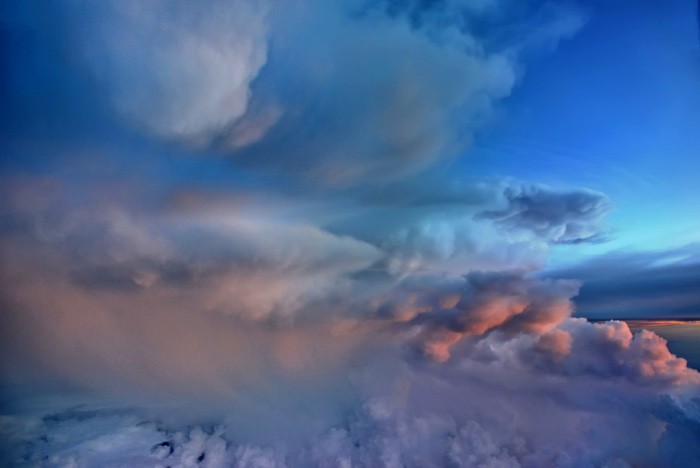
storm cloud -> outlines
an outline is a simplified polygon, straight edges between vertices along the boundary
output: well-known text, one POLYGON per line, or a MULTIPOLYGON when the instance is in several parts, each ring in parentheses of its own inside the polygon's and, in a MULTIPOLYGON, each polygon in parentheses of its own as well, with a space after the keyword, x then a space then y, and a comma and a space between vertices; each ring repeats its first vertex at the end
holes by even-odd
POLYGON ((698 245, 692 244, 679 248, 656 252, 621 251, 594 258, 570 269, 552 272, 552 276, 580 278, 585 283, 577 300, 580 313, 593 318, 636 318, 655 317, 661 315, 671 318, 695 317, 700 306, 700 295, 697 288, 700 283, 700 250, 698 245))
POLYGON ((585 25, 585 15, 573 4, 494 2, 206 2, 195 5, 180 2, 32 3, 6 9, 11 20, 2 33, 14 40, 3 81, 5 168, 0 189, 0 282, 3 463, 57 466, 557 466, 697 465, 700 375, 652 332, 633 333, 624 322, 591 323, 575 316, 616 298, 663 299, 673 287, 680 307, 691 307, 695 248, 651 256, 613 256, 564 271, 545 270, 551 250, 606 241, 612 201, 601 191, 459 172, 454 162, 469 155, 470 144, 508 102, 532 56, 550 52, 585 25))

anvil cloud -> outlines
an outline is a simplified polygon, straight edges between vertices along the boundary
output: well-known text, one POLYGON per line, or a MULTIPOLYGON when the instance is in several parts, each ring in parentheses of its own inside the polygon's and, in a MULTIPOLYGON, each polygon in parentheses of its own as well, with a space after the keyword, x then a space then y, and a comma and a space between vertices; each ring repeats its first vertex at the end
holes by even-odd
POLYGON ((0 208, 0 276, 3 463, 61 466, 573 466, 693 465, 700 461, 700 376, 651 332, 632 333, 624 321, 593 323, 573 316, 582 281, 596 275, 595 264, 543 275, 552 248, 577 248, 606 241, 613 202, 605 193, 583 187, 556 186, 497 175, 472 175, 455 169, 483 130, 499 117, 533 57, 550 53, 585 26, 585 12, 573 3, 490 1, 471 2, 247 2, 33 2, 5 8, 9 48, 3 74, 3 168, 0 208))

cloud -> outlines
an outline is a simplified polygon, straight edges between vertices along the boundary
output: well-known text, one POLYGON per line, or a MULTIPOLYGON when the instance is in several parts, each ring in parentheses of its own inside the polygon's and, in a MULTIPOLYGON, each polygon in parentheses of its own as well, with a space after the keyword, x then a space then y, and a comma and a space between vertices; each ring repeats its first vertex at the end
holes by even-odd
MULTIPOLYGON (((532 234, 527 224, 520 234, 479 216, 481 212, 501 204, 501 197, 518 183, 503 181, 474 181, 461 184, 458 191, 445 197, 437 191, 416 205, 396 206, 375 203, 351 207, 351 218, 322 227, 324 217, 338 217, 336 205, 361 200, 364 194, 345 193, 342 198, 332 195, 327 206, 314 207, 307 197, 286 197, 283 212, 298 211, 305 213, 292 220, 254 191, 245 193, 245 204, 234 194, 231 203, 204 198, 197 204, 173 204, 169 194, 154 208, 130 207, 97 197, 90 206, 82 202, 82 194, 75 199, 75 183, 59 179, 38 181, 32 180, 10 184, 4 209, 9 261, 19 264, 29 277, 53 277, 89 293, 126 292, 141 295, 177 289, 199 303, 198 310, 216 310, 242 318, 295 320, 328 315, 327 308, 335 309, 333 316, 360 315, 408 303, 402 296, 426 295, 455 294, 454 285, 463 283, 465 273, 517 269, 531 271, 544 263, 550 238, 532 234), (43 272, 31 268, 31 256, 51 256, 43 272), (474 190, 481 195, 472 199, 474 190)), ((589 223, 588 214, 574 211, 556 214, 568 222, 589 223)), ((557 204, 557 193, 548 198, 557 204)), ((397 189, 410 193, 410 186, 397 189)))
POLYGON ((326 185, 347 185, 399 177, 454 155, 460 142, 476 122, 489 112, 493 104, 509 94, 515 83, 515 73, 511 58, 503 54, 487 52, 474 45, 466 49, 463 44, 477 41, 464 32, 454 41, 437 40, 401 16, 392 16, 376 11, 353 11, 352 2, 331 5, 313 2, 294 8, 280 8, 278 13, 281 23, 272 32, 273 47, 270 61, 254 87, 253 101, 259 100, 265 108, 275 101, 279 117, 264 137, 246 148, 236 144, 232 156, 243 164, 295 175, 305 180, 326 185), (287 88, 279 89, 279 75, 286 76, 287 88))
POLYGON ((674 278, 685 295, 696 261, 690 250, 646 257, 613 256, 567 272, 540 272, 552 247, 603 240, 610 203, 606 195, 583 188, 560 189, 507 179, 458 177, 450 161, 467 151, 470 141, 515 86, 527 57, 573 34, 584 22, 577 10, 550 2, 486 2, 347 2, 63 3, 50 7, 31 5, 19 17, 38 32, 11 61, 12 115, 30 138, 39 135, 50 142, 33 146, 10 134, 14 153, 31 161, 3 177, 0 189, 0 318, 3 463, 90 466, 479 466, 695 465, 700 375, 668 350, 664 340, 650 332, 634 333, 622 322, 591 323, 572 317, 580 287, 596 280, 626 281, 641 266, 640 283, 629 289, 640 297, 657 297, 639 290, 661 278, 674 278), (41 71, 54 86, 46 91, 41 71), (47 93, 58 97, 41 107, 47 93))
POLYGON ((682 383, 688 378, 692 383, 698 380, 697 374, 685 372, 687 361, 670 353, 664 339, 646 329, 634 335, 624 322, 589 323, 581 319, 569 319, 554 331, 544 335, 536 342, 535 351, 549 360, 550 371, 576 375, 587 374, 614 377, 621 377, 649 385, 654 380, 675 384, 682 383))
MULTIPOLYGON (((379 461, 389 466, 498 464, 508 466, 528 466, 650 462, 660 464, 678 462, 673 451, 690 443, 698 430, 693 414, 700 376, 667 350, 665 341, 648 331, 634 335, 623 322, 595 323, 570 318, 579 285, 577 281, 542 279, 530 272, 493 264, 485 273, 465 259, 462 275, 449 268, 393 274, 383 262, 383 245, 319 228, 316 223, 285 220, 257 205, 197 205, 155 212, 96 200, 94 206, 72 203, 70 185, 56 180, 15 185, 3 208, 18 229, 3 232, 4 330, 3 373, 17 388, 61 388, 63 381, 93 394, 95 402, 50 396, 44 401, 6 394, 13 406, 4 413, 5 456, 9 463, 93 464, 243 466, 364 465, 379 461)), ((466 220, 503 199, 497 196, 466 197, 466 220)), ((499 243, 510 244, 508 232, 495 225, 493 231, 499 243)), ((411 219, 421 219, 423 202, 407 207, 411 219)), ((454 206, 452 199, 427 206, 454 206)), ((538 237, 526 228, 531 243, 538 237)), ((388 226, 376 225, 379 234, 388 226)))
MULTIPOLYGON (((324 186, 347 186, 398 178, 460 155, 493 110, 514 89, 526 51, 570 35, 582 25, 571 19, 580 16, 574 9, 541 5, 526 8, 517 15, 483 13, 487 11, 509 11, 504 3, 482 8, 452 2, 444 8, 410 6, 395 8, 389 3, 372 6, 361 2, 238 2, 210 1, 193 8, 184 3, 151 2, 65 3, 49 7, 32 6, 52 16, 55 28, 39 36, 32 49, 47 50, 44 66, 55 78, 53 84, 59 96, 83 89, 75 115, 81 129, 93 124, 89 118, 79 119, 80 114, 106 113, 105 104, 131 129, 189 151, 196 149, 223 155, 237 164, 324 186), (472 28, 473 21, 488 18, 493 28, 472 28), (498 30, 509 33, 501 35, 489 32, 498 30)), ((35 65, 28 59, 16 63, 17 75, 33 75, 35 65)), ((14 106, 18 112, 32 100, 30 89, 14 106)), ((28 14, 25 27, 40 29, 42 24, 28 14)), ((19 80, 17 87, 42 87, 30 80, 19 80)), ((71 103, 58 100, 59 111, 65 114, 71 103)))
POLYGON ((627 251, 612 252, 603 256, 595 257, 578 265, 558 271, 548 272, 551 276, 580 278, 584 283, 578 301, 580 315, 595 318, 640 318, 677 317, 692 316, 697 313, 700 300, 696 286, 700 277, 700 265, 697 245, 690 245, 664 251, 639 252, 627 251))
POLYGON ((84 56, 85 64, 103 87, 115 109, 126 119, 159 137, 204 145, 228 129, 247 112, 252 83, 267 61, 267 36, 266 15, 269 8, 265 3, 212 1, 200 4, 194 8, 186 3, 158 2, 141 3, 128 1, 91 5, 85 4, 67 5, 74 13, 78 49, 84 56), (91 13, 91 23, 78 20, 79 14, 91 13))
POLYGON ((542 184, 528 184, 504 178, 478 179, 462 179, 455 177, 413 177, 376 188, 342 191, 344 201, 355 199, 354 204, 346 207, 347 215, 335 214, 328 226, 333 231, 347 233, 379 246, 389 254, 385 266, 398 276, 411 272, 449 272, 460 275, 469 271, 514 268, 531 270, 543 267, 550 246, 566 242, 590 242, 602 240, 606 231, 603 219, 611 207, 606 195, 584 189, 557 190, 542 184))
POLYGON ((523 185, 519 187, 509 187, 504 191, 505 207, 499 210, 480 212, 481 217, 494 220, 507 229, 528 230, 553 243, 571 243, 588 242, 599 239, 601 235, 600 223, 602 218, 611 208, 610 200, 601 193, 588 190, 567 191, 558 193, 549 187, 523 185))
POLYGON ((109 209, 66 208, 60 196, 29 196, 30 190, 20 198, 39 200, 22 218, 22 205, 5 208, 21 219, 51 219, 62 228, 47 236, 27 220, 26 229, 3 234, 4 331, 3 374, 20 389, 32 382, 35 389, 66 382, 96 394, 96 406, 80 407, 52 396, 43 403, 7 395, 16 404, 3 417, 10 463, 46 461, 53 464, 150 465, 157 463, 256 466, 381 463, 414 465, 491 463, 516 466, 651 461, 660 465, 675 460, 671 447, 684 447, 697 431, 692 413, 700 376, 667 350, 665 341, 648 331, 633 335, 623 322, 593 323, 569 318, 578 282, 540 279, 519 269, 457 275, 448 271, 414 272, 398 278, 381 266, 382 247, 303 224, 251 217, 249 212, 187 211, 162 214, 109 209), (56 208, 71 222, 49 215, 56 208), (679 405, 658 403, 663 394, 679 405))
MULTIPOLYGON (((101 465, 202 464, 206 466, 278 466, 329 465, 350 466, 371 464, 421 466, 438 464, 465 466, 490 463, 499 466, 533 466, 647 462, 662 465, 672 462, 691 467, 698 457, 693 448, 697 428, 699 374, 680 365, 672 368, 659 365, 663 360, 648 351, 647 336, 632 337, 624 323, 590 324, 579 318, 562 322, 563 332, 570 335, 573 345, 565 360, 547 364, 530 358, 543 351, 535 337, 522 336, 506 339, 492 334, 474 346, 461 347, 447 364, 430 366, 407 355, 386 350, 380 358, 365 362, 351 374, 350 386, 361 398, 340 404, 341 411, 324 429, 312 430, 314 417, 297 415, 294 427, 268 426, 268 441, 240 427, 241 419, 228 421, 219 410, 212 425, 189 425, 181 413, 167 409, 114 407, 101 402, 78 407, 71 401, 30 402, 34 407, 4 417, 3 429, 13 434, 11 452, 15 462, 36 462, 43 459, 55 464, 101 465), (639 363, 652 365, 653 372, 637 372, 639 363), (688 448, 682 460, 676 455, 679 448, 688 448), (488 348, 490 359, 476 358, 488 348), (576 361, 590 355, 585 349, 592 351, 593 360, 576 361)), ((329 396, 315 395, 318 399, 307 400, 306 411, 316 408, 329 396)))
POLYGON ((564 318, 570 315, 572 308, 570 298, 577 293, 577 283, 563 281, 548 283, 525 278, 522 273, 508 273, 474 274, 467 275, 465 283, 458 293, 459 298, 452 308, 433 310, 414 319, 414 324, 420 324, 424 351, 427 355, 439 361, 446 361, 450 356, 449 348, 457 343, 464 336, 480 336, 493 329, 497 329, 514 333, 542 333, 551 329, 564 318))
POLYGON ((67 283, 89 293, 139 293, 134 299, 160 291, 178 290, 199 303, 198 310, 214 310, 242 317, 265 319, 275 317, 292 319, 319 297, 323 298, 346 289, 352 281, 351 274, 365 269, 382 259, 383 254, 377 247, 352 237, 333 234, 311 224, 283 222, 241 212, 224 214, 202 212, 197 215, 159 214, 130 211, 118 206, 98 204, 92 208, 75 206, 60 196, 50 201, 43 196, 44 187, 29 185, 25 196, 9 198, 22 204, 9 207, 7 213, 12 225, 24 227, 6 235, 5 258, 36 280, 43 281, 52 277, 60 284, 67 283), (34 269, 29 258, 35 256, 44 257, 44 269, 34 269), (39 205, 26 210, 26 198, 42 200, 39 205))

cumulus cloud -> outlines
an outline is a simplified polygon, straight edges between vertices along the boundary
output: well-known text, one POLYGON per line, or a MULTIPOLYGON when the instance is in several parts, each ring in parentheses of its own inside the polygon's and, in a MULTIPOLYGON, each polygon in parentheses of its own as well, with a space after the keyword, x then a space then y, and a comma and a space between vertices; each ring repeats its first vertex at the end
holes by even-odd
POLYGON ((509 268, 535 269, 543 266, 550 247, 557 244, 601 241, 607 232, 602 218, 612 209, 606 195, 584 189, 561 191, 542 184, 527 184, 505 179, 431 181, 428 177, 420 185, 409 182, 394 184, 384 193, 365 192, 359 195, 364 205, 364 214, 356 214, 346 223, 336 221, 332 226, 336 230, 345 229, 365 239, 379 243, 389 254, 387 261, 388 268, 399 275, 407 271, 451 271, 457 274, 475 270, 495 270, 509 268))
POLYGON ((528 7, 513 17, 505 1, 478 8, 469 3, 451 2, 443 7, 389 2, 238 2, 210 1, 191 8, 184 3, 160 2, 110 2, 101 4, 69 3, 55 17, 70 34, 56 38, 72 56, 70 63, 94 78, 95 92, 103 94, 89 104, 100 106, 105 100, 131 127, 163 140, 215 151, 241 164, 328 186, 365 184, 370 181, 392 179, 456 157, 469 145, 473 132, 489 118, 494 107, 514 90, 525 52, 568 36, 581 27, 580 14, 573 8, 542 5, 528 7), (473 28, 472 22, 486 19, 494 24, 489 28, 473 28))
POLYGON ((543 333, 551 329, 565 317, 570 315, 572 308, 570 298, 577 293, 577 284, 573 282, 548 283, 524 278, 522 273, 469 274, 458 294, 459 298, 452 308, 432 310, 431 313, 420 315, 413 322, 421 325, 423 337, 423 349, 428 355, 439 361, 445 361, 450 357, 449 348, 456 343, 464 336, 480 336, 491 330, 496 329, 513 333, 543 333))
MULTIPOLYGON (((669 352, 663 339, 647 331, 634 335, 623 322, 593 323, 570 317, 578 281, 540 279, 526 271, 494 267, 487 273, 466 261, 463 275, 446 270, 412 271, 396 276, 383 261, 383 246, 307 225, 251 216, 249 209, 177 210, 158 214, 117 208, 99 200, 94 209, 64 199, 70 190, 57 181, 14 188, 3 209, 14 229, 3 230, 3 280, 5 323, 3 373, 14 382, 26 384, 28 369, 42 369, 41 375, 28 372, 38 387, 66 381, 95 393, 96 403, 13 397, 3 421, 9 462, 91 465, 251 466, 356 465, 540 466, 544 464, 677 462, 672 448, 688 443, 698 431, 693 414, 700 376, 669 352)), ((487 196, 466 211, 478 214, 495 201, 487 196)))
MULTIPOLYGON (((0 278, 2 407, 2 463, 61 466, 500 466, 697 465, 699 374, 669 351, 664 340, 650 332, 634 333, 622 322, 594 323, 571 317, 580 286, 597 278, 601 264, 555 274, 539 273, 552 247, 604 240, 603 218, 612 205, 604 194, 581 188, 560 189, 502 178, 460 179, 445 168, 451 157, 461 154, 497 105, 513 91, 526 56, 573 34, 584 22, 575 9, 550 3, 490 0, 478 2, 339 2, 71 3, 51 19, 56 29, 36 38, 37 56, 54 54, 48 38, 61 36, 55 49, 76 51, 62 66, 61 76, 88 72, 95 87, 84 95, 57 79, 57 93, 87 109, 107 107, 145 138, 139 139, 119 122, 102 118, 100 131, 86 124, 95 110, 76 120, 88 141, 128 141, 112 151, 85 150, 87 157, 63 158, 55 154, 75 154, 74 140, 59 138, 36 172, 25 168, 4 178, 0 191, 0 278)), ((643 283, 673 263, 677 258, 660 256, 643 261, 643 283)), ((637 263, 613 257, 610 274, 624 277, 637 263)), ((21 95, 39 82, 30 80, 19 87, 21 95)), ((22 69, 22 58, 13 59, 13 70, 22 69)), ((694 256, 679 262, 692 270, 694 256)))
MULTIPOLYGON (((34 406, 4 417, 3 430, 11 434, 13 461, 65 464, 113 466, 126 463, 143 465, 210 466, 354 466, 358 465, 407 466, 443 465, 448 466, 523 466, 599 464, 642 464, 691 466, 698 461, 692 442, 697 434, 697 392, 700 376, 682 365, 667 365, 676 359, 660 351, 662 343, 650 345, 646 336, 633 337, 623 323, 591 324, 579 319, 563 321, 562 332, 570 335, 572 348, 559 362, 534 360, 536 354, 547 353, 534 337, 522 336, 506 339, 491 334, 476 345, 461 348, 449 363, 433 367, 402 353, 388 352, 351 372, 350 386, 361 400, 341 405, 336 417, 323 431, 297 425, 290 431, 271 425, 272 441, 256 437, 219 414, 214 425, 189 425, 171 411, 92 405, 78 407, 70 401, 30 402, 34 406), (681 446, 689 449, 681 460, 674 450, 681 446)), ((320 405, 318 400, 307 401, 307 410, 320 405)))
POLYGON ((515 83, 514 60, 506 54, 484 51, 466 31, 458 34, 455 40, 439 40, 420 28, 414 27, 406 17, 393 15, 374 9, 359 8, 351 2, 327 3, 313 2, 289 8, 280 8, 279 19, 283 22, 272 34, 272 57, 253 90, 262 102, 275 101, 282 110, 265 137, 246 149, 236 142, 232 156, 245 164, 296 174, 304 179, 327 185, 345 185, 397 177, 454 155, 460 140, 464 140, 475 122, 489 112, 494 103, 509 94, 515 83), (279 73, 285 75, 289 89, 280 91, 277 86, 279 73))
POLYGON ((85 63, 101 83, 115 109, 127 119, 160 137, 198 144, 208 144, 217 136, 228 129, 247 112, 251 84, 267 60, 267 30, 265 17, 269 8, 264 2, 204 2, 194 7, 184 2, 148 2, 110 2, 98 5, 69 5, 72 9, 92 11, 92 23, 76 20, 78 32, 78 49, 85 55, 85 63))

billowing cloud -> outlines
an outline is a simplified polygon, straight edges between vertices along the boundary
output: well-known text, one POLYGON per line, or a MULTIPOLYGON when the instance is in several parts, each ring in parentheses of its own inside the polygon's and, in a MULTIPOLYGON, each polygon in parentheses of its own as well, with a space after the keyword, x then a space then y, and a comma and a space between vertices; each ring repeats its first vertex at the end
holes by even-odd
MULTIPOLYGON (((139 293, 177 288, 198 299, 202 310, 217 310, 240 317, 267 319, 275 317, 292 320, 308 315, 328 315, 321 310, 345 294, 362 310, 388 310, 389 304, 406 304, 406 296, 455 294, 455 285, 463 284, 465 273, 511 269, 530 271, 543 264, 551 239, 548 234, 531 233, 527 220, 520 234, 478 214, 501 203, 502 193, 519 184, 499 181, 477 198, 446 201, 436 192, 436 202, 400 207, 388 206, 392 217, 384 217, 387 207, 370 204, 352 207, 350 221, 334 222, 325 228, 318 224, 333 213, 334 206, 315 208, 293 220, 279 219, 278 209, 258 200, 261 194, 249 193, 246 205, 212 202, 199 205, 172 203, 170 195, 165 198, 166 210, 151 211, 98 199, 91 205, 75 202, 71 183, 59 179, 12 183, 6 197, 5 218, 8 262, 17 262, 29 268, 31 255, 52 255, 45 272, 35 272, 28 276, 61 276, 61 280, 85 291, 139 293)), ((567 222, 585 223, 597 221, 575 210, 556 213, 567 222)), ((284 210, 304 210, 309 200, 288 198, 284 210)), ((352 315, 346 298, 333 315, 352 315)), ((479 181, 464 184, 460 190, 467 193, 485 182, 479 181)), ((551 229, 557 229, 554 218, 550 223, 551 229)))
MULTIPOLYGON (((62 63, 61 73, 91 76, 87 106, 109 106, 130 128, 173 144, 220 153, 240 164, 327 186, 366 184, 371 181, 393 179, 459 156, 470 143, 473 132, 488 120, 494 108, 514 90, 525 52, 571 35, 582 26, 582 16, 571 7, 532 6, 512 16, 505 2, 495 2, 490 8, 452 2, 442 8, 389 2, 372 5, 361 2, 230 2, 214 0, 192 8, 185 3, 159 2, 70 3, 45 9, 59 21, 59 34, 48 34, 42 41, 58 43, 58 51, 70 57, 68 71, 62 63), (473 29, 472 22, 488 18, 493 28, 473 29), (509 33, 502 35, 490 32, 498 29, 509 33)), ((66 78, 66 91, 77 84, 66 78)))
POLYGON ((480 216, 494 220, 508 229, 517 230, 528 230, 551 242, 560 243, 576 243, 594 240, 601 235, 600 219, 610 210, 610 201, 600 192, 581 190, 558 193, 552 189, 536 186, 508 187, 503 193, 505 205, 502 209, 483 212, 480 216))
MULTIPOLYGON (((454 269, 463 272, 466 264, 475 269, 496 269, 502 267, 531 269, 543 266, 550 244, 591 242, 604 236, 605 230, 602 220, 611 208, 609 200, 603 194, 586 190, 559 191, 544 185, 526 185, 504 179, 453 184, 447 187, 435 187, 430 195, 417 193, 419 197, 407 206, 394 207, 388 199, 382 203, 388 203, 394 213, 403 211, 413 213, 413 219, 408 216, 402 220, 407 225, 387 236, 384 246, 391 252, 390 266, 395 269, 454 269)), ((398 193, 406 191, 405 201, 417 195, 410 187, 395 188, 398 193)))
POLYGON ((528 279, 517 273, 494 273, 490 274, 471 274, 466 277, 466 281, 459 293, 459 298, 452 308, 431 311, 432 313, 420 315, 414 321, 421 324, 425 335, 424 349, 427 354, 439 361, 446 361, 449 357, 449 347, 455 344, 464 336, 480 336, 493 329, 514 332, 543 333, 551 329, 564 318, 570 315, 572 308, 570 298, 576 294, 578 285, 574 282, 561 281, 556 283, 551 283, 528 279))
POLYGON ((196 144, 208 144, 216 137, 231 128, 235 122, 247 112, 252 83, 267 60, 267 30, 265 18, 269 8, 264 2, 234 2, 214 1, 198 4, 194 10, 185 2, 148 2, 110 2, 98 5, 69 5, 74 9, 92 9, 91 23, 77 21, 77 48, 84 56, 85 64, 100 82, 117 112, 143 129, 160 137, 196 144))
MULTIPOLYGON (((4 420, 10 461, 90 464, 282 466, 317 464, 453 465, 494 464, 506 466, 650 461, 661 464, 676 460, 671 447, 686 446, 698 429, 693 414, 700 376, 671 354, 662 339, 648 331, 633 335, 623 322, 593 323, 570 317, 579 285, 577 281, 539 279, 524 270, 471 271, 469 261, 463 264, 466 276, 447 270, 391 272, 381 246, 309 225, 262 218, 258 208, 193 208, 157 213, 118 209, 100 200, 94 209, 73 206, 58 181, 13 188, 14 197, 6 197, 6 217, 16 227, 3 233, 5 324, 3 374, 25 383, 27 369, 42 368, 41 376, 30 374, 38 386, 66 382, 97 392, 95 407, 51 399, 43 403, 20 398, 4 420)), ((494 200, 487 197, 469 209, 479 213, 494 200)))
MULTIPOLYGON (((458 128, 471 128, 471 122, 489 109, 493 101, 508 95, 515 82, 514 67, 508 57, 438 44, 400 18, 373 16, 348 19, 334 8, 325 7, 302 15, 303 23, 295 27, 293 16, 290 28, 280 40, 283 57, 293 63, 270 64, 268 74, 281 73, 275 67, 283 67, 285 75, 292 66, 297 76, 292 76, 292 91, 277 99, 286 110, 266 138, 233 156, 248 164, 299 173, 303 178, 326 184, 346 184, 375 179, 395 178, 455 154, 459 137, 458 128), (310 51, 307 45, 313 41, 322 41, 323 45, 310 51)), ((265 93, 265 77, 261 77, 260 92, 265 93)))
MULTIPOLYGON (((583 17, 571 6, 491 0, 478 2, 206 2, 195 5, 176 2, 31 5, 17 15, 28 28, 51 23, 35 40, 20 39, 22 53, 10 60, 11 115, 26 132, 2 131, 13 155, 27 156, 3 177, 0 189, 0 374, 2 378, 2 463, 59 466, 556 466, 697 465, 699 374, 652 332, 633 333, 624 322, 593 323, 573 317, 579 290, 610 274, 626 280, 636 263, 624 256, 566 272, 540 272, 557 245, 603 241, 610 202, 604 194, 583 188, 556 188, 504 178, 472 178, 451 166, 501 103, 512 93, 530 53, 550 49, 583 25, 583 17), (54 77, 55 100, 41 105, 47 93, 38 69, 54 77)), ((683 270, 679 288, 691 283, 694 256, 645 259, 640 284, 683 270)))
MULTIPOLYGON (((385 350, 383 357, 351 373, 350 387, 362 397, 357 402, 339 401, 336 396, 317 394, 301 408, 285 410, 302 426, 269 426, 263 436, 239 425, 255 423, 232 416, 228 422, 220 414, 213 426, 187 425, 188 416, 145 408, 118 408, 91 405, 76 407, 72 402, 41 404, 4 419, 4 430, 14 433, 12 452, 28 463, 46 459, 55 464, 160 464, 222 466, 384 465, 517 466, 648 463, 693 466, 698 456, 693 441, 698 431, 697 403, 698 374, 674 363, 676 359, 662 352, 663 343, 643 335, 633 338, 623 323, 592 325, 580 319, 564 321, 562 332, 570 335, 572 352, 564 352, 558 361, 543 361, 546 352, 533 337, 521 336, 508 341, 493 334, 476 345, 460 349, 448 363, 433 367, 385 350), (327 403, 330 397, 337 410, 325 430, 314 426, 317 421, 308 413, 327 403), (674 449, 687 448, 681 461, 674 449)), ((270 395, 257 395, 268 405, 270 395)))
POLYGON ((496 13, 507 9, 502 2, 494 2, 491 17, 496 29, 519 29, 506 40, 498 40, 486 29, 471 28, 470 23, 483 16, 483 10, 468 3, 454 2, 440 6, 407 2, 351 2, 328 4, 312 2, 279 12, 283 24, 272 32, 273 45, 270 62, 256 83, 253 100, 259 99, 263 114, 273 101, 282 110, 265 137, 245 149, 235 144, 233 157, 245 164, 296 174, 305 180, 332 186, 366 184, 379 180, 393 180, 439 162, 452 160, 470 144, 473 132, 489 119, 497 104, 512 92, 520 72, 520 60, 528 41, 539 42, 538 36, 543 34, 555 42, 579 29, 581 21, 568 21, 569 27, 561 27, 562 18, 582 18, 575 10, 548 6, 535 7, 518 18, 496 13), (283 74, 290 89, 280 91, 277 78, 283 74))

